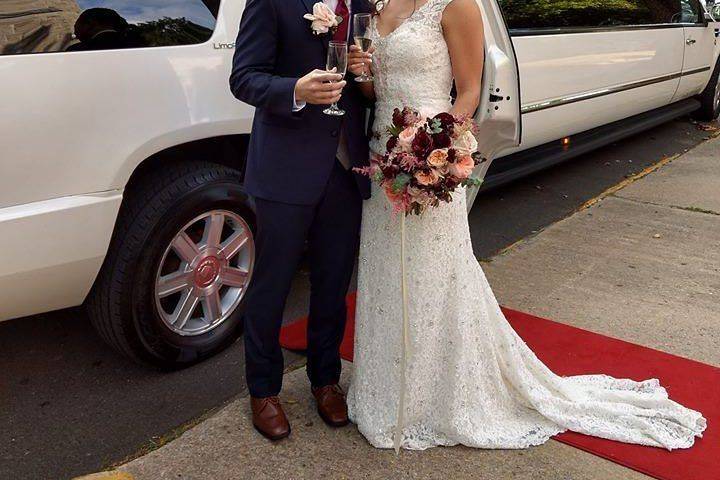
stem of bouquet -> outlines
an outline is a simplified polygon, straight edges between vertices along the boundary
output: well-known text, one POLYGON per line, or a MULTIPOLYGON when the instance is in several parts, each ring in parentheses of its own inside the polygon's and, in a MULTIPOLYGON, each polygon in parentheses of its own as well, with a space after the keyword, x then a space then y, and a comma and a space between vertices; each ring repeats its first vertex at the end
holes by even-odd
POLYGON ((400 388, 398 402, 397 421, 394 436, 394 447, 396 455, 398 455, 401 447, 403 434, 405 406, 406 382, 405 374, 406 370, 407 358, 410 350, 408 312, 407 281, 406 281, 405 230, 405 211, 399 214, 400 220, 400 252, 401 260, 400 264, 401 270, 402 321, 402 340, 400 366, 400 388))

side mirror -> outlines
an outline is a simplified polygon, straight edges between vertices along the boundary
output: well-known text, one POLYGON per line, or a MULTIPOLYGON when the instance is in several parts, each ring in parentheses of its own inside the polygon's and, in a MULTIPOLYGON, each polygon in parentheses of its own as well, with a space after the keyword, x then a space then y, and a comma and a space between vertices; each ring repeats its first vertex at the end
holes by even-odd
POLYGON ((703 20, 705 25, 709 24, 707 23, 715 22, 713 15, 708 12, 704 12, 703 15, 703 20))

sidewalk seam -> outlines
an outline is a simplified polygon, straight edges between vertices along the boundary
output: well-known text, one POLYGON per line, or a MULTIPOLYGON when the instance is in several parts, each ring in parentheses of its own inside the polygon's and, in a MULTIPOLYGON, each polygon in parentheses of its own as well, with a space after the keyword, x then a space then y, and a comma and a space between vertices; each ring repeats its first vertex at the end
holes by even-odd
POLYGON ((657 203, 649 201, 641 200, 616 194, 613 194, 612 197, 644 205, 662 207, 709 215, 714 216, 720 216, 720 212, 715 211, 698 207, 690 206, 682 206, 669 204, 657 203))

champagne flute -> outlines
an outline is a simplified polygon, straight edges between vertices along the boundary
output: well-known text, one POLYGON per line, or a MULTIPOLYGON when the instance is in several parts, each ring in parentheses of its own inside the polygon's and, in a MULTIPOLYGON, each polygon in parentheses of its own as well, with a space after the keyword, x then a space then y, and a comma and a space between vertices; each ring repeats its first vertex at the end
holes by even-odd
MULTIPOLYGON (((362 13, 353 15, 353 30, 354 44, 363 52, 367 52, 370 48, 372 44, 372 40, 370 37, 370 32, 372 15, 368 13, 362 13)), ((373 81, 372 75, 370 77, 364 69, 362 74, 354 79, 358 82, 366 82, 373 81)))
MULTIPOLYGON (((347 43, 342 41, 331 41, 329 42, 326 66, 326 71, 340 74, 344 78, 347 67, 347 43)), ((328 115, 341 116, 345 114, 345 111, 339 108, 336 102, 322 112, 328 115)))

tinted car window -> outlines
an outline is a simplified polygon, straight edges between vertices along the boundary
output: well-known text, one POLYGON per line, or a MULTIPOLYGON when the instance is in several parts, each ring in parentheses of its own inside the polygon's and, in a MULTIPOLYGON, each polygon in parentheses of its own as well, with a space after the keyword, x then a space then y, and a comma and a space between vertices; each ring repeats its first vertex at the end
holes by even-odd
POLYGON ((680 0, 680 13, 675 20, 682 23, 700 23, 703 19, 704 10, 698 0, 680 0))
POLYGON ((681 22, 683 17, 683 7, 680 3, 691 3, 691 0, 498 0, 510 29, 596 28, 622 26, 649 25, 681 22))
POLYGON ((213 33, 219 0, 0 0, 0 54, 4 55, 72 51, 115 49, 195 44, 205 42, 213 33))

